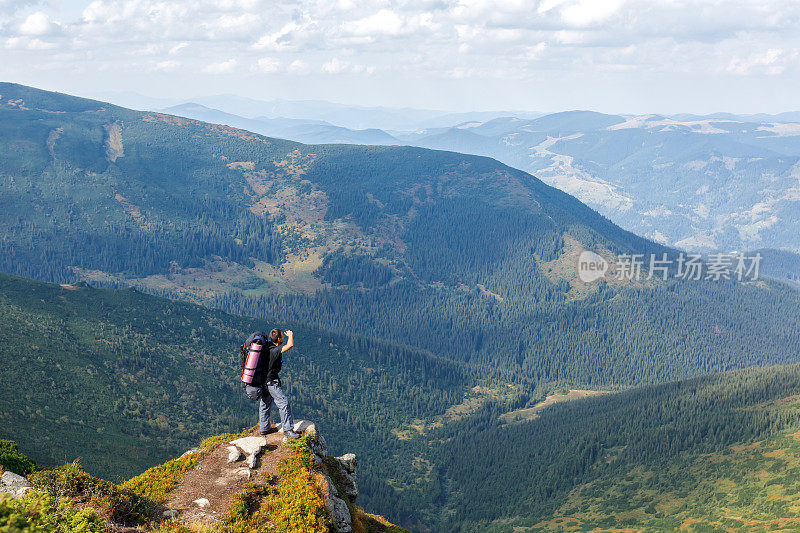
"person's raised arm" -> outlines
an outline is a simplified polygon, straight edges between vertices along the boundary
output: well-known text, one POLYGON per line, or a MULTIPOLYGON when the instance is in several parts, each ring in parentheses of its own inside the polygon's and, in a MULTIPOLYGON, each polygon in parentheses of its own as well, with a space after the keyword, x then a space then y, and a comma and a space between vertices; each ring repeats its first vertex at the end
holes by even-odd
POLYGON ((293 333, 291 330, 287 330, 284 332, 287 338, 287 340, 286 344, 282 347, 281 352, 282 353, 284 353, 293 348, 294 345, 293 340, 293 333))

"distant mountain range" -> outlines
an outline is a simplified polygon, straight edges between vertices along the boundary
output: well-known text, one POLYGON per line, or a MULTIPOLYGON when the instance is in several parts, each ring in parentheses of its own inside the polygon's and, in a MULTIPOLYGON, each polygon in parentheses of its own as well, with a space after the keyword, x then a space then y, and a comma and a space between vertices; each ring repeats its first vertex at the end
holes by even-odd
POLYGON ((800 251, 800 234, 792 229, 800 220, 800 112, 750 115, 719 113, 711 115, 609 115, 586 111, 572 111, 530 118, 483 113, 423 117, 425 112, 408 112, 405 122, 386 110, 368 112, 303 102, 253 104, 238 98, 209 97, 199 100, 228 109, 257 110, 269 114, 252 119, 193 103, 163 108, 162 112, 238 127, 262 134, 307 143, 344 143, 386 145, 409 145, 488 156, 532 174, 583 201, 628 230, 665 244, 692 251, 728 251, 770 248, 800 251), (370 129, 353 129, 345 124, 372 124, 370 129), (279 112, 295 118, 276 117, 279 112))
POLYGON ((195 103, 188 103, 161 109, 162 112, 212 123, 223 124, 268 136, 288 139, 309 144, 346 144, 391 145, 403 144, 398 139, 380 129, 350 129, 319 120, 288 118, 269 118, 265 117, 247 118, 214 109, 195 103))
MULTIPOLYGON (((777 116, 757 123, 754 118, 667 117, 654 115, 634 116, 607 115, 590 112, 564 112, 529 120, 506 118, 411 134, 400 139, 415 145, 490 156, 528 172, 582 200, 627 229, 660 242, 689 250, 739 250, 766 247, 800 251, 800 234, 796 230, 800 221, 800 122, 777 122, 777 116)), ((786 113, 780 119, 794 118, 798 114, 786 113)))
POLYGON ((92 96, 118 105, 145 111, 156 111, 186 104, 197 104, 244 118, 285 118, 327 123, 350 129, 374 129, 412 131, 417 129, 447 127, 469 121, 486 121, 505 116, 514 116, 531 119, 545 114, 540 112, 512 110, 466 112, 394 107, 349 105, 317 100, 270 100, 249 98, 231 94, 216 95, 187 98, 155 98, 145 96, 132 92, 101 93, 92 96))

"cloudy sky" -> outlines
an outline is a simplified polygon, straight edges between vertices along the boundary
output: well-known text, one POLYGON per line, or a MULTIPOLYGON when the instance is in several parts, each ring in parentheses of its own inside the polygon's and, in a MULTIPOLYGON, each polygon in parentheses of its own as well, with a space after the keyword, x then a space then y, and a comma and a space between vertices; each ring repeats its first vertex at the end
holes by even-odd
POLYGON ((541 111, 588 109, 611 112, 774 112, 800 109, 800 2, 795 0, 713 1, 669 0, 281 0, 199 0, 0 0, 0 79, 88 96, 117 91, 134 91, 145 95, 176 98, 226 93, 259 98, 320 99, 352 104, 401 106, 453 110, 484 110, 507 109, 541 111))

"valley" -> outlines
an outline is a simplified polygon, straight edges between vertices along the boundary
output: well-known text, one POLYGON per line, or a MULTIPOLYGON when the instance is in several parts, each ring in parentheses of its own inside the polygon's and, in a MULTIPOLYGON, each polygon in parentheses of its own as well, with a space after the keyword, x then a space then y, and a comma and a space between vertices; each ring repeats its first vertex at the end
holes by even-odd
MULTIPOLYGON (((580 201, 529 174, 485 157, 408 146, 308 145, 162 113, 143 112, 13 84, 0 85, 0 271, 0 380, 17 385, 0 391, 0 434, 42 464, 53 465, 79 458, 89 473, 117 482, 179 454, 205 435, 239 431, 253 424, 253 408, 238 386, 237 347, 250 331, 274 325, 296 330, 298 348, 285 366, 286 389, 296 411, 320 424, 333 451, 352 451, 359 456, 360 505, 414 531, 511 531, 641 526, 667 527, 666 509, 679 499, 681 523, 719 524, 742 513, 739 502, 725 500, 726 516, 697 503, 704 493, 690 490, 675 469, 682 464, 698 477, 724 476, 706 457, 764 445, 764 453, 792 453, 786 437, 797 432, 798 354, 800 350, 800 293, 791 285, 768 277, 752 281, 663 278, 625 280, 612 268, 592 283, 579 279, 577 260, 587 250, 612 264, 631 254, 675 259, 681 251, 626 231, 580 201)), ((794 255, 773 253, 772 278, 791 279, 794 255)), ((725 466, 725 476, 744 486, 751 482, 738 462, 725 466)), ((787 502, 774 516, 784 518, 794 493, 785 478, 774 478, 787 502)), ((765 484, 751 502, 772 501, 765 484)), ((605 128, 619 123, 605 117, 591 117, 605 128)))

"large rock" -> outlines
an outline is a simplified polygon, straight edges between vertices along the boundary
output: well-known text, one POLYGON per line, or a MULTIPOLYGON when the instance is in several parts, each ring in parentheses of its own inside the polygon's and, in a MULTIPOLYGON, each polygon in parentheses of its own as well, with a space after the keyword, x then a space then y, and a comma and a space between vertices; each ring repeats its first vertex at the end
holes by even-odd
POLYGON ((309 437, 309 446, 312 453, 315 457, 316 462, 321 463, 328 451, 326 442, 324 438, 319 432, 315 424, 312 422, 305 420, 299 420, 294 425, 293 430, 301 435, 309 437))
POLYGON ((335 485, 329 476, 322 474, 326 485, 323 489, 323 496, 328 513, 332 530, 338 533, 349 533, 353 532, 351 514, 346 502, 338 496, 337 490, 335 485))
POLYGON ((193 503, 199 507, 202 508, 208 507, 210 504, 209 500, 206 498, 200 498, 193 501, 193 503))
POLYGON ((7 493, 16 498, 21 496, 31 488, 30 484, 25 477, 19 475, 9 471, 5 471, 0 478, 0 493, 7 493))
POLYGON ((229 443, 242 450, 245 454, 247 463, 250 468, 255 468, 258 454, 259 455, 268 442, 264 436, 252 436, 250 437, 245 437, 234 440, 229 443))
POLYGON ((316 425, 312 422, 305 420, 300 420, 294 423, 293 430, 297 433, 299 433, 305 436, 309 436, 312 440, 318 436, 316 425))
POLYGON ((195 447, 183 453, 180 457, 181 458, 188 457, 186 456, 197 454, 201 452, 201 448, 195 447))
POLYGON ((232 463, 238 461, 242 458, 242 454, 240 450, 235 446, 228 446, 227 449, 229 453, 227 461, 228 463, 232 463))
POLYGON ((356 469, 357 465, 357 459, 355 454, 349 453, 335 458, 339 465, 340 472, 339 481, 339 493, 349 498, 351 502, 357 498, 358 494, 356 469))

